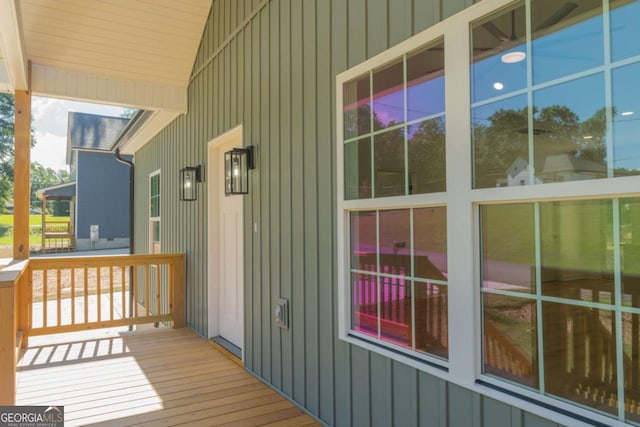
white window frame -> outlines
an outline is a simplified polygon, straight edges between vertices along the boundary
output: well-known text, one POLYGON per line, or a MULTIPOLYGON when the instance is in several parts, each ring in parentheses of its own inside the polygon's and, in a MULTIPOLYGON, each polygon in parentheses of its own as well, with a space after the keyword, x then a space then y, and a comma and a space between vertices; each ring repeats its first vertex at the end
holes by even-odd
POLYGON ((472 156, 470 60, 470 23, 515 3, 515 0, 485 0, 473 5, 374 57, 339 74, 336 79, 337 211, 338 326, 339 338, 344 341, 401 362, 450 382, 562 424, 575 425, 579 419, 564 414, 574 414, 583 419, 613 426, 626 426, 622 422, 581 407, 482 374, 482 351, 480 267, 479 205, 493 203, 541 201, 640 196, 640 176, 635 176, 486 189, 472 189, 472 156), (437 362, 437 366, 361 339, 351 332, 350 275, 350 229, 349 212, 357 210, 414 207, 420 204, 431 205, 445 205, 447 209, 447 233, 449 357, 447 362, 437 362), (414 195, 361 200, 344 200, 344 183, 343 84, 440 38, 444 38, 445 52, 446 182, 446 193, 414 195), (534 403, 539 402, 557 410, 534 403))
MULTIPOLYGON (((151 216, 151 208, 152 186, 151 182, 153 177, 158 176, 160 188, 160 192, 159 194, 160 200, 160 204, 162 203, 162 177, 161 170, 159 169, 149 174, 148 182, 149 196, 149 231, 148 252, 152 254, 157 252, 154 252, 153 227, 156 222, 160 224, 160 227, 162 227, 161 219, 161 215, 155 216, 151 216)), ((159 247, 161 253, 162 243, 160 237, 159 247)), ((159 211, 161 211, 161 205, 159 206, 159 211)), ((160 229, 161 233, 162 233, 162 228, 160 229)))

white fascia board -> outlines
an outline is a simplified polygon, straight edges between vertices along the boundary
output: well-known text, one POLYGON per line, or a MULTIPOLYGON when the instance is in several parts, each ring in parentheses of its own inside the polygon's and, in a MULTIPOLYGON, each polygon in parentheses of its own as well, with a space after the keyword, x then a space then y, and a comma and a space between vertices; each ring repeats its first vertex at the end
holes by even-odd
POLYGON ((32 93, 41 96, 51 97, 120 106, 146 110, 167 110, 175 114, 187 112, 187 87, 144 81, 139 81, 100 75, 81 71, 67 70, 37 63, 33 63, 31 68, 32 78, 32 93))
POLYGON ((154 111, 152 115, 132 134, 123 141, 119 148, 122 154, 133 155, 163 129, 179 116, 182 112, 163 110, 158 111, 154 111))
POLYGON ((23 40, 21 24, 19 18, 19 5, 17 0, 4 0, 0 2, 0 47, 9 79, 8 83, 1 82, 7 90, 9 85, 12 90, 29 90, 28 72, 28 68, 23 40))

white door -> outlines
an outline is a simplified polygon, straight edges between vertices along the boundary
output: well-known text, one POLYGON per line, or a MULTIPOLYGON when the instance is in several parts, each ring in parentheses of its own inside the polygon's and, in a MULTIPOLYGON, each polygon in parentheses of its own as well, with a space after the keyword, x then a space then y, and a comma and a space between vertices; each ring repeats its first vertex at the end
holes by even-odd
MULTIPOLYGON (((243 348, 243 254, 243 217, 242 213, 243 203, 243 196, 239 195, 231 196, 225 196, 222 190, 218 200, 220 212, 219 217, 219 246, 220 262, 219 267, 220 273, 219 277, 220 283, 219 301, 220 335, 238 347, 243 348)), ((220 182, 224 182, 223 175, 224 171, 223 152, 221 150, 218 165, 220 169, 219 177, 220 182)), ((230 145, 228 149, 234 148, 230 145)))
POLYGON ((209 250, 209 288, 211 296, 209 302, 210 335, 214 336, 218 335, 242 349, 244 336, 243 329, 244 322, 243 297, 243 270, 244 266, 243 253, 243 195, 224 196, 224 152, 236 147, 243 147, 241 127, 227 133, 210 143, 209 170, 210 199, 209 208, 209 225, 211 229, 209 250))

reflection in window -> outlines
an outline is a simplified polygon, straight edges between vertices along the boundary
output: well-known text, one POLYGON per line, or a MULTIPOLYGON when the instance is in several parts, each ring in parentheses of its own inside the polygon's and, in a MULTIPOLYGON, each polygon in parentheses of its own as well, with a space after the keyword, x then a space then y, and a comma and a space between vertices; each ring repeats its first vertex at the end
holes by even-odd
POLYGON ((536 183, 572 181, 607 177, 606 146, 606 115, 603 73, 589 76, 535 91, 533 95, 534 103, 533 133, 534 143, 534 160, 536 175, 536 183))
POLYGON ((445 191, 444 47, 443 41, 438 42, 405 55, 389 64, 344 84, 344 88, 345 184, 345 200, 398 196, 445 191))
POLYGON ((620 214, 621 267, 622 271, 621 277, 622 285, 622 305, 640 308, 640 199, 621 199, 619 208, 620 214))
POLYGON ((483 297, 483 363, 484 373, 504 378, 534 388, 538 386, 537 357, 537 335, 536 302, 530 299, 512 297, 486 293, 483 297))
POLYGON ((408 147, 409 185, 408 194, 414 194, 446 191, 445 162, 445 121, 443 117, 438 117, 409 126, 407 131, 408 147))
POLYGON ((589 201, 568 201, 544 203, 540 204, 541 271, 542 293, 549 296, 571 299, 611 303, 613 294, 613 215, 611 200, 591 200, 589 201))
POLYGON ((378 134, 374 136, 375 167, 375 197, 382 197, 400 195, 404 195, 406 187, 405 180, 405 142, 404 129, 397 128, 386 132, 378 134))
POLYGON ((472 101, 476 102, 502 95, 525 88, 527 84, 527 62, 525 41, 526 33, 526 22, 524 1, 519 1, 511 8, 502 11, 472 25, 472 101))
POLYGON ((482 285, 484 289, 498 289, 516 292, 535 293, 535 270, 534 209, 533 204, 515 204, 511 205, 489 205, 481 207, 482 235, 482 285))
POLYGON ((407 59, 407 120, 412 121, 444 112, 445 108, 444 101, 444 44, 440 43, 419 52, 409 55, 407 59))
POLYGON ((635 82, 640 72, 637 24, 633 22, 640 9, 640 1, 619 0, 610 2, 610 20, 603 17, 603 1, 559 2, 552 0, 529 0, 530 7, 525 11, 525 0, 472 24, 472 63, 471 70, 474 172, 473 188, 485 188, 597 179, 640 174, 640 122, 636 118, 640 111, 640 88, 635 82), (611 33, 611 49, 604 49, 604 31, 611 33), (527 40, 524 28, 529 21, 531 39, 527 40), (504 62, 505 54, 512 54, 513 61, 504 62), (622 65, 615 61, 626 60, 622 65))
POLYGON ((369 133, 371 129, 370 83, 369 76, 367 75, 344 84, 344 138, 348 139, 369 133))
POLYGON ((613 155, 614 176, 640 175, 640 130, 640 85, 636 84, 640 72, 640 63, 636 63, 612 70, 613 102, 614 107, 613 116, 613 136, 614 140, 613 155))
POLYGON ((640 40, 640 27, 637 22, 640 15, 640 0, 610 0, 610 26, 612 57, 612 61, 618 61, 638 55, 640 55, 640 43, 637 42, 640 40))
POLYGON ((640 396, 640 269, 640 198, 623 199, 576 200, 490 205, 480 206, 483 327, 483 365, 485 374, 521 384, 610 415, 617 415, 622 404, 628 420, 640 421, 637 409, 640 396), (616 287, 616 277, 620 277, 622 286, 616 287), (620 383, 624 374, 624 397, 620 383))
POLYGON ((602 0, 582 0, 578 2, 573 2, 553 0, 531 0, 531 7, 532 15, 531 19, 533 36, 532 48, 533 74, 533 83, 537 84, 597 67, 602 65, 604 60, 604 47, 602 5, 602 0))
POLYGON ((351 212, 351 227, 352 329, 399 347, 444 358, 448 357, 448 339, 446 237, 446 209, 442 207, 351 212))
POLYGON ((345 144, 344 152, 345 196, 346 200, 370 198, 372 194, 371 157, 371 141, 369 136, 365 138, 350 142, 345 144))
POLYGON ((403 78, 404 72, 402 60, 373 72, 373 106, 374 130, 385 128, 404 122, 404 101, 403 78))
POLYGON ((472 117, 474 168, 474 188, 485 188, 530 184, 528 137, 528 112, 526 96, 522 95, 476 107, 472 110, 472 117))

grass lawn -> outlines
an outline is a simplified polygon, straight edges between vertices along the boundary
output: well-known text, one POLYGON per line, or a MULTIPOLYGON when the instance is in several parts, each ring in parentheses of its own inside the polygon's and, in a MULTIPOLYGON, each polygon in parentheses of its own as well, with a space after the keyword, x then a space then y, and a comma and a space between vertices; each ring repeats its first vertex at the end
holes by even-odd
MULTIPOLYGON (((0 215, 0 226, 13 226, 14 219, 13 215, 3 214, 5 215, 0 215)), ((0 246, 11 246, 13 243, 13 235, 8 233, 6 235, 0 236, 0 246)), ((29 215, 29 223, 31 226, 36 225, 41 225, 42 219, 42 215, 29 215)), ((30 244, 41 244, 41 236, 39 228, 36 234, 30 234, 29 240, 30 244)), ((69 221, 69 217, 59 217, 48 215, 46 218, 47 221, 69 221)))

